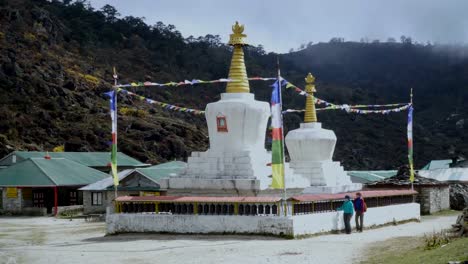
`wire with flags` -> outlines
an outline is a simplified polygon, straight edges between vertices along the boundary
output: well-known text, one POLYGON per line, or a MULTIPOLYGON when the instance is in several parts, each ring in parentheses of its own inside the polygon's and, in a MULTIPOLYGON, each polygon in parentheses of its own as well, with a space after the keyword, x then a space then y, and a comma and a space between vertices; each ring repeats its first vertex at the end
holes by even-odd
MULTIPOLYGON (((315 110, 317 111, 330 110, 343 110, 349 113, 366 114, 388 114, 394 112, 400 112, 410 108, 411 103, 407 103, 402 106, 394 108, 389 109, 373 110, 361 109, 357 109, 356 110, 354 106, 345 105, 341 105, 338 107, 331 107, 319 108, 315 110)), ((305 110, 304 109, 300 110, 294 109, 288 109, 283 111, 283 114, 287 113, 300 112, 305 112, 305 110)), ((385 105, 380 105, 377 107, 385 107, 385 105)), ((370 108, 374 106, 368 106, 370 108)))
POLYGON ((136 97, 140 100, 147 102, 147 103, 157 105, 165 109, 182 112, 191 113, 196 115, 200 115, 205 114, 205 111, 194 109, 183 107, 178 106, 158 101, 151 99, 145 97, 129 91, 121 88, 116 88, 117 92, 121 92, 121 93, 136 97))
MULTIPOLYGON (((219 78, 221 79, 213 80, 207 80, 209 81, 199 79, 187 80, 182 81, 178 82, 172 82, 174 81, 163 83, 151 82, 147 81, 143 82, 133 82, 126 84, 115 84, 114 87, 117 88, 140 87, 149 87, 153 86, 162 87, 168 87, 172 86, 175 87, 188 85, 205 84, 222 83, 233 82, 237 80, 235 80, 227 78, 219 78)), ((276 80, 276 78, 255 77, 251 77, 247 79, 250 81, 265 81, 276 80)))
MULTIPOLYGON (((370 113, 381 113, 385 114, 391 112, 397 112, 405 110, 409 107, 409 103, 380 104, 371 104, 367 105, 361 104, 354 105, 342 104, 340 105, 331 103, 319 98, 314 97, 316 104, 322 104, 327 107, 315 109, 319 111, 324 110, 345 110, 346 112, 361 113, 365 114, 370 113), (359 110, 355 108, 382 108, 384 107, 397 107, 399 108, 380 110, 359 110), (392 111, 386 111, 388 110, 394 110, 392 111)), ((295 88, 293 90, 299 94, 305 96, 311 96, 301 88, 293 84, 286 80, 285 80, 284 84, 287 89, 295 88)), ((283 112, 301 112, 305 110, 299 110, 289 109, 283 112)))

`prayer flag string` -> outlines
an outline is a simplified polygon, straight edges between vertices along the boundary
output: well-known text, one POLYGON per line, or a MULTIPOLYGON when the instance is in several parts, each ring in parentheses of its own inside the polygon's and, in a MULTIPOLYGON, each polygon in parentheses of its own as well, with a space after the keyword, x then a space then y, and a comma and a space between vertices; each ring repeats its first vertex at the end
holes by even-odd
MULTIPOLYGON (((221 79, 213 80, 207 80, 209 81, 199 79, 187 80, 182 81, 178 82, 173 82, 159 83, 146 81, 144 82, 134 82, 126 84, 119 84, 113 86, 116 88, 141 87, 150 87, 154 86, 161 87, 175 87, 189 85, 201 84, 224 83, 236 81, 236 80, 231 79, 227 78, 219 78, 221 79)), ((276 80, 276 78, 253 77, 249 78, 248 79, 248 80, 253 81, 265 81, 276 80)))
POLYGON ((160 106, 165 109, 175 111, 190 113, 197 115, 201 115, 205 113, 205 111, 194 109, 183 107, 178 106, 158 101, 151 99, 145 97, 121 88, 117 88, 117 92, 119 92, 135 97, 140 100, 152 104, 160 106))

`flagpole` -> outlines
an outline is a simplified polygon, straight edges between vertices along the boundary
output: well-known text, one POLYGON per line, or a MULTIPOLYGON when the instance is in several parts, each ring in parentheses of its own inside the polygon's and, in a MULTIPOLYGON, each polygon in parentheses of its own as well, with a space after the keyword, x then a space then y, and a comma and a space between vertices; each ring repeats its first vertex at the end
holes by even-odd
MULTIPOLYGON (((118 117, 117 110, 117 91, 114 87, 115 99, 115 107, 114 118, 116 126, 115 133, 115 141, 116 153, 117 151, 117 115, 118 117)), ((114 86, 118 85, 118 77, 115 66, 114 65, 113 70, 114 86)), ((118 196, 118 188, 116 184, 115 186, 115 179, 114 182, 114 194, 116 199, 118 196)), ((116 177, 116 175, 113 175, 113 177, 116 177)), ((116 158, 117 160, 117 157, 116 158)))
POLYGON ((284 170, 285 160, 285 150, 284 135, 283 114, 282 115, 283 110, 282 106, 283 102, 282 100, 281 83, 281 76, 280 69, 279 56, 277 56, 277 78, 279 90, 278 93, 279 93, 280 107, 280 120, 282 129, 281 130, 282 151, 282 155, 283 161, 282 159, 283 164, 282 168, 283 182, 283 197, 285 204, 285 216, 287 216, 287 203, 286 198, 287 200, 286 182, 284 170))
MULTIPOLYGON (((413 106, 413 88, 411 88, 410 91, 410 106, 413 110, 414 109, 413 106)), ((410 163, 410 178, 413 173, 414 175, 414 172, 412 168, 415 165, 411 165, 410 163)), ((413 181, 415 180, 411 181, 411 190, 414 190, 414 186, 413 181)), ((412 144, 412 150, 411 154, 412 154, 411 158, 413 161, 413 157, 414 149, 412 144)), ((414 164, 414 161, 411 162, 414 164)), ((412 139, 413 141, 413 136, 412 139)), ((412 119, 411 121, 413 121, 412 119)))

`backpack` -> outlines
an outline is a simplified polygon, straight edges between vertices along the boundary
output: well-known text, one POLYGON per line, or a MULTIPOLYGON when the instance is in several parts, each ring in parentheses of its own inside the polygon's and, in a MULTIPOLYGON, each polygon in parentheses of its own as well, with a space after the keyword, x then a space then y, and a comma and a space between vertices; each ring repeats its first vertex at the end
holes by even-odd
POLYGON ((365 199, 360 198, 362 199, 363 206, 362 204, 363 208, 363 212, 366 212, 367 210, 367 205, 364 200, 365 199))

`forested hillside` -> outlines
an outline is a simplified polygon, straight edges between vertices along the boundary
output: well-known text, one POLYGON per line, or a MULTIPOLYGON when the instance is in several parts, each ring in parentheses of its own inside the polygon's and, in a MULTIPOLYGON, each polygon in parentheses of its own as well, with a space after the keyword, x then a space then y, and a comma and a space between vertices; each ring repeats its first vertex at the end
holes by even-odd
MULTIPOLYGON (((36 150, 50 150, 63 144, 66 151, 105 151, 109 149, 110 133, 110 121, 108 115, 108 102, 102 94, 111 89, 113 65, 117 68, 120 82, 141 81, 163 82, 197 78, 207 80, 227 77, 231 54, 230 48, 214 35, 184 38, 174 26, 161 23, 149 25, 139 17, 122 17, 111 5, 97 11, 83 1, 0 0, 0 157, 15 149, 36 150)), ((414 87, 415 125, 415 160, 418 168, 430 160, 468 154, 468 49, 460 46, 420 45, 406 40, 401 43, 368 43, 346 42, 338 38, 330 42, 311 45, 304 49, 286 54, 267 53, 260 47, 247 47, 245 53, 248 76, 275 76, 276 60, 279 55, 283 77, 299 86, 303 86, 306 74, 311 71, 317 79, 317 97, 336 103, 391 103, 409 101, 409 88, 414 87)), ((185 159, 192 150, 202 150, 208 147, 207 131, 204 118, 185 113, 171 112, 124 95, 119 95, 119 150, 146 162, 156 163, 174 159, 185 159)), ((325 128, 333 129, 338 137, 335 159, 343 162, 346 169, 385 169, 394 168, 406 162, 406 112, 384 115, 357 115, 336 111, 319 112, 318 117, 325 128)), ((218 100, 226 85, 220 84, 175 87, 135 88, 130 90, 156 100, 203 110, 207 103, 218 100)), ((271 90, 267 82, 251 82, 251 89, 259 100, 269 101, 271 90)), ((293 91, 287 90, 284 97, 285 107, 299 109, 303 107, 304 98, 293 91)), ((286 132, 299 126, 302 116, 298 114, 287 114, 285 118, 286 132)), ((246 26, 247 40, 254 39, 246 26)), ((230 33, 230 25, 226 25, 226 35, 230 33)))

